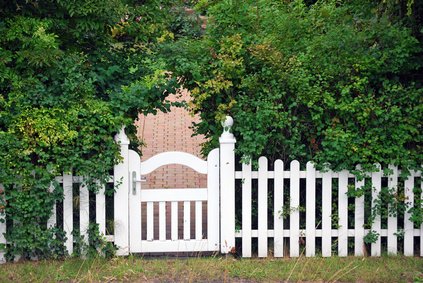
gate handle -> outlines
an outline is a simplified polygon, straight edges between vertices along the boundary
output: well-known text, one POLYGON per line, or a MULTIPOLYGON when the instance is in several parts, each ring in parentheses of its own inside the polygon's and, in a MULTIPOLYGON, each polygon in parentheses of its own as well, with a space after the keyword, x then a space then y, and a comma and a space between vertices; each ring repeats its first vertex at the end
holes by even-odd
POLYGON ((136 171, 133 171, 132 174, 132 183, 133 195, 136 195, 136 183, 139 182, 146 182, 147 180, 147 178, 146 177, 142 177, 139 179, 137 179, 136 175, 136 171))

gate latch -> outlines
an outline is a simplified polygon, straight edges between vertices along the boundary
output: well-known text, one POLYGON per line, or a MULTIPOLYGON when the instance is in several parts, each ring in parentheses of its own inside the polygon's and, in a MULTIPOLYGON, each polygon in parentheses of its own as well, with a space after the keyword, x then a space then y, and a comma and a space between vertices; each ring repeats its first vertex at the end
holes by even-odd
POLYGON ((147 180, 147 178, 145 177, 141 177, 138 179, 136 175, 136 173, 134 170, 132 173, 132 183, 133 191, 133 195, 136 195, 136 183, 139 182, 146 182, 147 180))

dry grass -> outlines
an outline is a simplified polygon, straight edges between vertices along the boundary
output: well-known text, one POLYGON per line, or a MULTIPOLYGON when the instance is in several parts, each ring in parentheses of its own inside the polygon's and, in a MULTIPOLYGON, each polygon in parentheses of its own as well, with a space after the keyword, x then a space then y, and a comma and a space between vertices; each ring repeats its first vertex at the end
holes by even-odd
POLYGON ((423 259, 415 257, 390 257, 372 258, 368 257, 324 258, 319 257, 311 258, 302 257, 298 258, 235 259, 222 256, 188 258, 184 259, 176 258, 160 259, 131 256, 108 259, 69 259, 65 261, 58 261, 48 260, 33 262, 8 263, 0 266, 2 276, 0 282, 134 282, 273 282, 327 281, 332 282, 340 281, 345 282, 411 282, 416 281, 423 282, 423 259))

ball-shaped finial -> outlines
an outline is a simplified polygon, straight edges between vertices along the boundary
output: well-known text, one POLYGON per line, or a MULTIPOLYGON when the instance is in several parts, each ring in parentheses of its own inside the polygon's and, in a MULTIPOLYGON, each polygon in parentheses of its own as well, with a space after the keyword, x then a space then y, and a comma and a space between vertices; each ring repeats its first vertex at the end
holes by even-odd
POLYGON ((229 128, 233 126, 234 121, 232 117, 230 116, 226 116, 225 120, 222 123, 223 126, 225 127, 229 127, 229 128))

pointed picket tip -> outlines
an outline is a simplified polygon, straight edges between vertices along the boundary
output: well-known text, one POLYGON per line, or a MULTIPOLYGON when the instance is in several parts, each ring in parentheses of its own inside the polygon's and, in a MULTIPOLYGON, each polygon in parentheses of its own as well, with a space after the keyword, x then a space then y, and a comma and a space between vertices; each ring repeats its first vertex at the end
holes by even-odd
POLYGON ((291 161, 290 166, 291 170, 290 168, 291 172, 293 169, 298 170, 299 170, 300 166, 300 164, 298 160, 294 160, 292 161, 291 161))
POLYGON ((315 169, 315 165, 313 161, 308 161, 306 164, 306 170, 311 170, 315 169))

